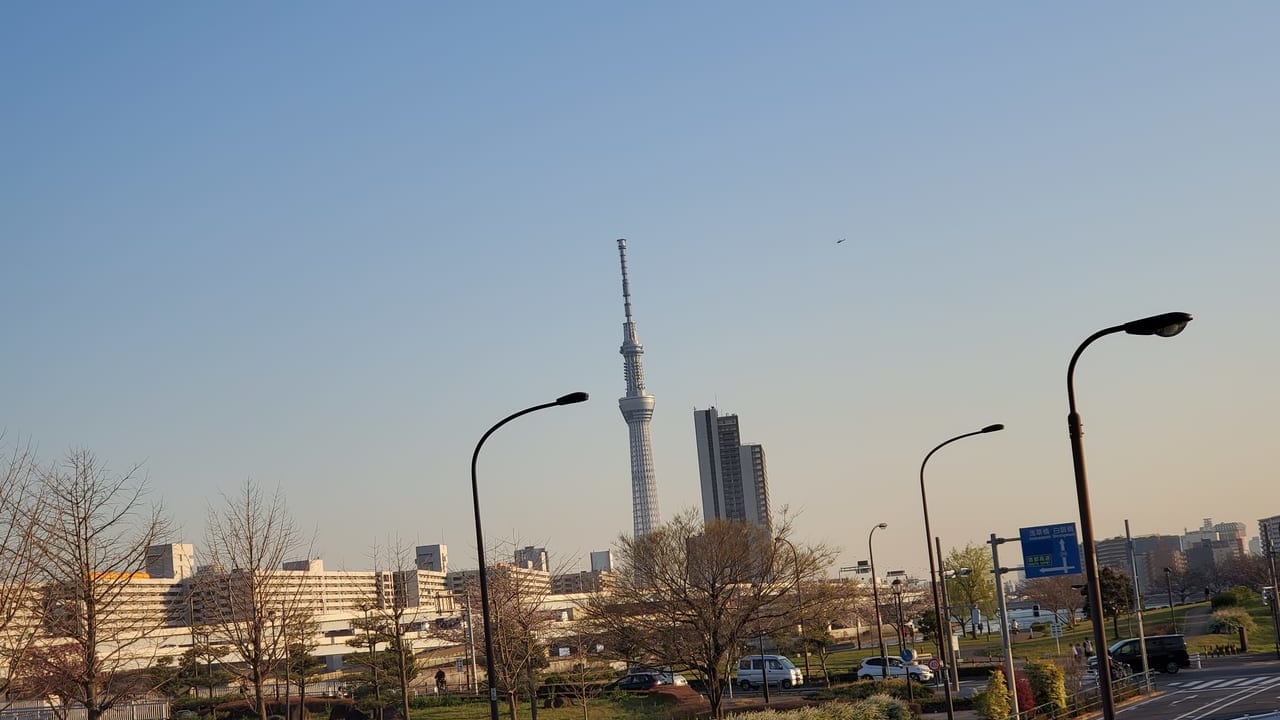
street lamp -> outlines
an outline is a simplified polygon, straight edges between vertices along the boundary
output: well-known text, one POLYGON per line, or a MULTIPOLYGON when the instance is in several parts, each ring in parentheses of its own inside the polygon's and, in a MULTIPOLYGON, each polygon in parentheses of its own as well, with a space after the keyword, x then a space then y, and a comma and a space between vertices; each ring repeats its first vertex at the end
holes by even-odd
MULTIPOLYGON (((905 625, 904 621, 902 601, 903 584, 901 578, 895 578, 891 584, 891 588, 895 596, 897 608, 898 622, 897 628, 898 632, 898 642, 900 654, 905 663, 907 659, 906 646, 903 629, 905 625)), ((909 702, 914 702, 913 689, 911 683, 911 677, 909 668, 904 668, 906 671, 905 678, 909 702)))
POLYGON ((887 528, 887 523, 881 522, 872 528, 868 536, 868 546, 871 570, 871 582, 873 590, 873 601, 875 608, 875 615, 878 643, 880 652, 882 672, 882 679, 887 679, 887 656, 882 633, 882 624, 880 606, 878 595, 878 582, 875 569, 872 540, 875 530, 887 528))
POLYGON ((1074 371, 1080 355, 1092 342, 1106 335, 1122 332, 1134 335, 1156 335, 1162 337, 1171 337, 1181 332, 1192 319, 1190 313, 1172 312, 1144 318, 1101 330, 1088 337, 1076 350, 1070 359, 1067 375, 1067 385, 1069 405, 1068 428, 1072 453, 1077 496, 1081 521, 1082 543, 1084 555, 1085 575, 1094 640, 1098 657, 1099 685, 1104 720, 1115 720, 1115 710, 1110 671, 1110 657, 1105 642, 1105 629, 1103 625, 1102 601, 1090 504, 1083 451, 1081 424, 1074 393, 1074 371))
POLYGON ((804 664, 804 678, 806 682, 810 682, 809 654, 807 648, 807 640, 804 629, 804 609, 801 591, 801 572, 800 561, 797 550, 793 543, 786 538, 779 536, 776 540, 784 543, 792 550, 795 569, 795 574, 797 605, 799 609, 798 625, 804 664))
POLYGON ((938 640, 939 654, 949 676, 944 684, 948 720, 954 720, 954 711, 950 675, 955 672, 954 660, 950 655, 950 620, 943 617, 939 592, 939 585, 944 581, 941 575, 942 556, 940 546, 936 564, 934 559, 933 542, 929 519, 924 472, 929 459, 940 449, 956 441, 976 435, 1004 430, 1004 424, 992 424, 978 430, 955 436, 939 444, 927 453, 921 464, 919 473, 926 542, 926 549, 930 567, 930 582, 932 586, 932 597, 938 631, 938 640), (944 639, 944 621, 946 638, 944 639))
POLYGON ((484 538, 482 530, 476 468, 480 451, 485 442, 494 432, 507 423, 521 416, 547 408, 584 402, 590 396, 585 392, 574 392, 558 398, 551 402, 533 406, 509 415, 487 430, 476 445, 471 462, 471 474, 479 572, 486 663, 487 679, 489 685, 490 715, 491 720, 499 720, 497 689, 495 683, 496 673, 490 623, 486 565, 484 553, 484 538))
POLYGON ((1172 591, 1171 578, 1172 570, 1168 566, 1162 569, 1166 578, 1167 594, 1170 613, 1170 623, 1175 634, 1177 633, 1176 622, 1174 611, 1173 593, 1172 591))

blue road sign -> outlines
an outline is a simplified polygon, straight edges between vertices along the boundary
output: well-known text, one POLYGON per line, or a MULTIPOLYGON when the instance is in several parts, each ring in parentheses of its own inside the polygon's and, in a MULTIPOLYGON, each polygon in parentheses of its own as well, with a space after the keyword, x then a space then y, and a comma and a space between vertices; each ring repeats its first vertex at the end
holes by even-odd
POLYGON ((1077 540, 1075 522, 1032 527, 1019 529, 1023 556, 1024 572, 1027 579, 1067 575, 1082 572, 1080 550, 1077 540))

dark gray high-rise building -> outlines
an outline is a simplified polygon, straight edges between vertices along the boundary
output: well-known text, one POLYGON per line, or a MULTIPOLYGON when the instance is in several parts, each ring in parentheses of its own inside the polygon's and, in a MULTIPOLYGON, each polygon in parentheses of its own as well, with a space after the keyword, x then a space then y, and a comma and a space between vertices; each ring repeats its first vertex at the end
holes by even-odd
POLYGON ((771 526, 766 462, 763 447, 757 444, 742 445, 737 415, 719 415, 715 407, 704 410, 695 410, 694 415, 704 520, 721 519, 744 520, 766 528, 771 526))

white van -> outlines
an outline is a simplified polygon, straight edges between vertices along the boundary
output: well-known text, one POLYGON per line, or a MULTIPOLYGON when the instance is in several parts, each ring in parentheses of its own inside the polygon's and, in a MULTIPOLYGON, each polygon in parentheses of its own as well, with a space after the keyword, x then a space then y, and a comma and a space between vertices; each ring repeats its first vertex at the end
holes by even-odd
POLYGON ((742 690, 749 690, 755 687, 759 687, 766 681, 771 685, 777 685, 783 688, 789 688, 803 684, 803 674, 787 657, 779 655, 754 655, 739 659, 737 666, 737 681, 742 690))

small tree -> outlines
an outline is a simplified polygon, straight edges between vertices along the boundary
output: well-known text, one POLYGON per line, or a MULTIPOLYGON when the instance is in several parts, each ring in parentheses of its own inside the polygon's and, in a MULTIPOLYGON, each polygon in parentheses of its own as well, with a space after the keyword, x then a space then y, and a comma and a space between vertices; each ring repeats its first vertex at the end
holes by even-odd
POLYGON ((990 675, 985 688, 977 697, 975 705, 979 716, 985 720, 1006 720, 1011 712, 1010 695, 1006 678, 1001 670, 995 669, 990 675))
POLYGON ((1103 616, 1112 618, 1113 624, 1113 634, 1116 639, 1120 639, 1118 620, 1121 615, 1130 611, 1132 604, 1132 585, 1128 576, 1109 567, 1101 567, 1099 571, 1099 580, 1102 597, 1102 604, 1103 616))
POLYGON ((1054 708, 1055 712, 1067 710, 1067 702, 1064 673, 1061 667, 1052 661, 1028 661, 1024 671, 1033 693, 1037 707, 1048 705, 1054 708))
POLYGON ((314 678, 326 671, 326 665, 323 659, 312 654, 316 646, 310 639, 311 635, 300 634, 296 636, 306 639, 290 642, 287 648, 287 658, 289 679, 292 685, 297 688, 299 700, 299 720, 306 720, 307 714, 306 704, 307 694, 307 689, 314 678))
POLYGON ((993 615, 995 608, 995 588, 991 555, 988 550, 970 543, 962 549, 953 548, 943 563, 943 571, 953 571, 954 575, 945 579, 947 591, 956 618, 963 628, 966 622, 970 623, 972 636, 977 638, 977 627, 970 617, 966 617, 970 608, 976 607, 986 616, 993 615))

